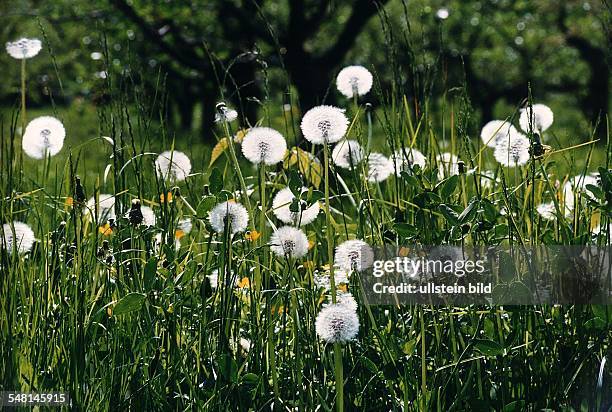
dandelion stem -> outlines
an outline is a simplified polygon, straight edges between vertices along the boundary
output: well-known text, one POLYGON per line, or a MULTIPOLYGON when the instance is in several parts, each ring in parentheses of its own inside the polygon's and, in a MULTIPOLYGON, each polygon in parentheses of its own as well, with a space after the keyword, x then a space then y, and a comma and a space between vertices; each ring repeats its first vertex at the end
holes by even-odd
POLYGON ((25 131, 26 121, 26 60, 24 57, 21 61, 21 119, 21 126, 22 128, 21 133, 23 137, 25 131))

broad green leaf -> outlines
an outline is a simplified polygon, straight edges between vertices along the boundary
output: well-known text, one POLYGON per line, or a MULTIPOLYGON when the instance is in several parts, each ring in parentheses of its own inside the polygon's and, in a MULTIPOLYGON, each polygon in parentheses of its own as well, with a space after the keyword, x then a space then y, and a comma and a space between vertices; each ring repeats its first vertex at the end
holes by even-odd
POLYGON ((113 310, 113 315, 117 316, 131 312, 140 310, 146 298, 146 294, 133 292, 128 294, 118 301, 113 310))

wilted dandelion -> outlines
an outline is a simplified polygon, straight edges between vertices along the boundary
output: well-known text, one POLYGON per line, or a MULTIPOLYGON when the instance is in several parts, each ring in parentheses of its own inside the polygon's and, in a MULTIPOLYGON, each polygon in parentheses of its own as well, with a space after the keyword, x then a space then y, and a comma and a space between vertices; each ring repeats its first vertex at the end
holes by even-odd
POLYGON ((332 152, 332 160, 336 166, 347 169, 349 169, 357 165, 363 158, 363 151, 361 145, 355 140, 343 140, 336 144, 332 152))
POLYGON ((497 141, 494 153, 495 159, 501 164, 506 167, 524 166, 529 160, 530 156, 529 152, 530 142, 525 136, 517 132, 497 141))
POLYGON ((342 69, 338 74, 336 81, 337 88, 342 94, 348 98, 351 98, 357 95, 359 96, 367 94, 370 90, 373 83, 373 79, 372 75, 365 67, 357 65, 349 66, 342 69))
POLYGON ((95 216, 95 221, 102 223, 106 223, 110 219, 115 219, 115 213, 114 209, 115 203, 115 199, 113 195, 109 194, 100 194, 98 197, 98 201, 96 204, 96 197, 94 196, 89 199, 84 210, 84 214, 88 214, 91 216, 95 216))
POLYGON ((395 171, 394 167, 394 163, 387 157, 380 153, 372 152, 367 159, 368 166, 367 177, 368 181, 372 183, 378 183, 383 181, 390 177, 395 171))
POLYGON ((272 252, 281 257, 294 258, 300 258, 306 255, 308 251, 308 240, 304 232, 300 229, 289 226, 285 226, 276 230, 271 237, 270 242, 270 248, 272 252))
POLYGON ((492 120, 483 126, 480 136, 484 144, 491 148, 495 148, 500 140, 504 139, 508 139, 508 137, 518 132, 514 126, 507 121, 497 120, 492 120))
POLYGON ((258 164, 273 165, 280 162, 284 159, 287 149, 286 140, 279 132, 271 128, 265 127, 254 127, 248 131, 242 142, 242 151, 245 157, 254 164, 258 164))
POLYGON ((446 176, 459 175, 459 158, 455 155, 451 153, 446 152, 435 156, 438 164, 438 175, 441 180, 446 176))
POLYGON ((546 202, 548 203, 543 203, 538 205, 536 209, 538 213, 543 219, 548 220, 554 220, 556 217, 556 211, 555 207, 554 202, 546 202))
POLYGON ((534 108, 528 107, 521 109, 519 120, 520 127, 525 132, 533 131, 540 134, 546 130, 552 125, 554 118, 552 110, 547 106, 543 104, 535 104, 531 107, 534 108))
POLYGON ((426 159, 424 155, 418 150, 413 148, 407 148, 403 149, 398 149, 392 156, 392 158, 395 163, 395 172, 399 174, 403 171, 405 171, 411 174, 413 166, 418 165, 422 169, 424 169, 426 165, 426 159))
POLYGON ((231 122, 237 119, 238 115, 237 111, 233 109, 228 108, 224 103, 218 103, 216 106, 215 122, 219 123, 222 122, 231 122))
POLYGON ((316 333, 322 340, 328 343, 344 343, 355 339, 359 330, 359 321, 356 310, 347 305, 335 303, 324 307, 318 314, 315 324, 316 333))
POLYGON ((35 56, 39 53, 42 48, 42 42, 38 39, 34 39, 22 38, 13 42, 6 42, 6 50, 8 54, 12 57, 16 59, 27 59, 31 58, 35 56))
POLYGON ((56 155, 62 149, 66 133, 63 124, 56 118, 49 116, 41 116, 30 121, 27 126, 24 133, 22 143, 22 147, 25 153, 30 157, 36 159, 44 159, 47 155, 52 156, 56 155))
POLYGON ((349 121, 344 112, 344 110, 333 106, 321 105, 310 109, 303 117, 301 123, 301 129, 304 136, 307 140, 314 144, 334 143, 340 140, 347 132, 349 121))
POLYGON ((226 201, 215 206, 209 213, 209 221, 214 230, 219 233, 224 233, 227 224, 229 231, 232 235, 243 231, 247 228, 249 216, 245 207, 238 203, 231 201, 226 201))
MULTIPOLYGON (((292 211, 291 208, 296 198, 289 188, 284 188, 277 193, 273 200, 272 206, 274 215, 285 224, 296 225, 305 225, 313 222, 318 216, 320 209, 320 205, 318 201, 309 206, 305 201, 297 201, 298 211, 292 211)), ((305 188, 302 188, 302 194, 309 190, 305 188)))
POLYGON ((175 182, 184 181, 191 171, 191 163, 189 158, 183 152, 177 151, 165 151, 160 154, 155 161, 155 167, 158 177, 175 182))
POLYGON ((3 235, 0 239, 0 245, 2 248, 11 252, 15 251, 19 254, 24 254, 31 250, 35 240, 35 236, 33 230, 26 223, 15 221, 10 224, 4 224, 2 230, 3 235))
POLYGON ((354 240, 347 240, 336 247, 334 259, 335 267, 349 272, 355 270, 360 272, 372 266, 374 258, 374 253, 370 245, 362 240, 356 239, 354 240))

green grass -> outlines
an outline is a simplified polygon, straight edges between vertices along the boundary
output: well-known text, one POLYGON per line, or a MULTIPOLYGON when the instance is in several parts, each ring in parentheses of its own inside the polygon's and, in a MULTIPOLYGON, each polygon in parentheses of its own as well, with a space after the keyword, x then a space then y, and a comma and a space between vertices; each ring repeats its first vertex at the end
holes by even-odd
MULTIPOLYGON (((590 202, 583 196, 572 218, 545 222, 533 210, 540 202, 556 199, 566 177, 609 168, 610 141, 551 154, 514 171, 495 164, 489 148, 482 151, 471 120, 469 105, 459 97, 449 102, 442 128, 439 115, 414 115, 412 103, 399 99, 376 111, 371 131, 362 107, 347 104, 352 125, 348 136, 364 143, 372 132, 375 149, 388 154, 399 147, 413 145, 428 157, 428 167, 412 175, 395 176, 378 185, 367 182, 361 169, 347 172, 334 169, 316 186, 308 162, 288 167, 268 167, 263 176, 243 159, 238 146, 234 160, 226 150, 210 169, 210 146, 201 143, 200 135, 175 139, 155 114, 125 106, 122 98, 94 113, 91 109, 58 111, 69 133, 63 153, 42 163, 22 158, 18 137, 9 126, 10 110, 3 113, 0 217, 3 223, 18 220, 30 223, 39 241, 26 257, 4 252, 0 258, 0 386, 2 390, 69 391, 75 408, 85 410, 316 410, 334 410, 341 389, 346 410, 593 410, 610 401, 610 368, 605 366, 603 386, 598 386, 599 367, 610 354, 610 309, 605 306, 434 306, 428 305, 366 306, 358 281, 347 285, 359 302, 360 333, 355 341, 341 346, 326 344, 316 337, 314 322, 329 292, 315 287, 312 277, 332 260, 332 248, 346 239, 361 238, 373 245, 445 244, 498 245, 520 242, 531 245, 609 243, 609 232, 592 237, 591 226, 609 221, 610 209, 604 197, 590 202), (259 205, 269 205, 278 189, 296 184, 296 178, 312 189, 330 189, 330 214, 303 228, 313 246, 304 260, 280 259, 271 254, 267 244, 272 229, 265 221, 280 225, 271 212, 262 217, 259 205), (134 226, 122 217, 108 237, 82 214, 82 205, 66 205, 66 197, 75 197, 74 178, 81 174, 87 197, 100 193, 115 193, 117 216, 124 216, 135 198, 154 208, 158 223, 153 227, 134 226), (206 213, 217 203, 231 197, 246 205, 237 170, 241 170, 245 186, 250 187, 251 223, 262 236, 256 241, 242 233, 231 237, 212 232, 206 213), (155 176, 151 155, 174 146, 191 156, 194 174, 175 188, 155 176), (473 172, 439 181, 435 156, 448 150, 461 156, 468 169, 493 170, 499 181, 487 190, 473 172), (249 280, 249 287, 211 289, 206 274, 228 265, 238 279, 249 280), (176 227, 182 218, 192 219, 193 229, 175 249, 176 227), (459 222, 441 212, 442 205, 458 215, 469 207, 475 211, 459 222), (172 203, 160 203, 160 195, 175 190, 172 203), (349 201, 337 175, 341 175, 356 205, 349 201), (344 375, 343 386, 335 380, 341 364, 344 375), (239 346, 240 337, 250 341, 248 351, 239 346), (156 234, 161 234, 162 245, 153 246, 156 234), (99 136, 112 137, 113 146, 99 136)), ((282 119, 288 114, 271 110, 262 123, 275 125, 294 146, 299 117, 282 119)), ((553 150, 568 148, 589 138, 558 138, 553 150)), ((310 152, 323 160, 321 145, 310 152)), ((227 133, 219 126, 219 139, 227 133)))

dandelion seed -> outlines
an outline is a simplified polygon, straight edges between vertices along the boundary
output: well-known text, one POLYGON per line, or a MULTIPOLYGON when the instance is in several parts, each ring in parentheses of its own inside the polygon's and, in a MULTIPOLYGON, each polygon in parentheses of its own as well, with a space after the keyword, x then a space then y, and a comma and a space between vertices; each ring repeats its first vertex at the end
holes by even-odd
POLYGON ((543 203, 538 205, 536 209, 538 213, 543 219, 548 220, 554 220, 556 217, 556 211, 555 207, 554 202, 546 202, 548 203, 543 203))
POLYGON ((226 201, 215 206, 209 213, 209 221, 214 230, 219 233, 224 233, 227 224, 229 231, 232 235, 243 231, 247 228, 249 217, 248 213, 245 207, 238 203, 231 201, 226 201))
POLYGON ((525 136, 517 132, 518 133, 511 134, 507 137, 499 140, 495 148, 494 155, 495 159, 501 164, 506 167, 524 166, 529 160, 530 156, 529 152, 530 142, 525 136))
POLYGON ((301 129, 304 136, 307 140, 314 144, 334 143, 343 138, 348 129, 349 121, 342 109, 333 106, 321 105, 310 109, 303 117, 301 123, 301 129))
POLYGON ((42 48, 42 42, 38 39, 34 39, 22 38, 13 42, 6 42, 6 50, 8 54, 12 57, 16 59, 27 59, 31 58, 35 56, 39 53, 42 48))
POLYGON ((489 147, 494 148, 496 147, 498 142, 503 139, 508 139, 509 136, 514 134, 518 132, 514 126, 510 123, 506 121, 498 120, 493 120, 489 122, 482 128, 480 136, 484 144, 489 147))
POLYGON ((216 106, 217 111, 215 115, 215 122, 219 123, 222 122, 231 122, 237 119, 238 115, 237 111, 233 109, 228 108, 224 103, 218 103, 216 106))
POLYGON ((43 159, 48 155, 53 156, 60 152, 63 146, 66 133, 63 124, 56 118, 49 116, 42 116, 32 120, 26 127, 22 142, 22 147, 25 153, 30 157, 36 159, 43 159))
POLYGON ((439 179, 443 179, 447 176, 459 175, 459 158, 451 153, 446 152, 435 156, 438 164, 438 173, 439 179))
POLYGON ((374 258, 374 253, 370 245, 362 240, 356 239, 354 240, 347 240, 336 247, 334 259, 335 267, 349 272, 354 270, 360 272, 372 266, 374 258))
POLYGON ((318 336, 324 341, 328 343, 344 343, 355 339, 359 330, 359 320, 356 311, 347 305, 339 304, 332 304, 323 308, 318 315, 315 324, 315 328, 318 336))
POLYGON ((15 251, 19 254, 24 254, 31 250, 35 241, 35 236, 33 230, 25 223, 17 221, 13 221, 12 224, 4 224, 0 235, 4 234, 0 239, 0 247, 11 252, 15 251))
POLYGON ((343 140, 336 144, 332 152, 332 160, 336 166, 346 169, 349 169, 356 166, 363 158, 363 151, 361 145, 355 140, 343 140))
POLYGON ((248 131, 242 142, 242 151, 245 157, 254 164, 260 164, 273 165, 282 161, 287 151, 286 139, 276 130, 266 127, 254 127, 248 131))
MULTIPOLYGON (((292 211, 291 209, 296 198, 289 188, 284 188, 277 193, 274 198, 272 204, 273 213, 279 220, 286 224, 293 225, 306 225, 312 223, 318 216, 320 209, 320 205, 318 201, 314 202, 312 205, 308 206, 306 202, 302 200, 297 202, 298 211, 292 211)), ((309 192, 307 188, 302 188, 301 193, 309 192)))
POLYGON ((300 229, 289 226, 283 226, 275 231, 271 237, 270 242, 270 248, 273 253, 280 257, 292 258, 297 259, 304 257, 308 252, 308 240, 304 232, 300 229))
POLYGON ((115 219, 115 213, 114 209, 115 205, 115 199, 113 195, 109 194, 100 194, 98 197, 98 203, 96 203, 96 197, 94 196, 89 199, 83 212, 83 213, 88 214, 91 216, 95 216, 95 221, 104 223, 111 219, 115 219))
POLYGON ((160 178, 174 182, 182 181, 186 179, 191 170, 191 163, 189 158, 183 153, 179 151, 165 151, 160 154, 155 161, 155 167, 157 175, 160 178))
POLYGON ((549 128, 552 124, 554 120, 554 116, 552 110, 547 106, 543 104, 533 104, 533 110, 529 107, 521 109, 519 120, 520 127, 525 132, 533 131, 540 134, 549 128))
POLYGON ((390 159, 380 153, 372 152, 367 159, 368 167, 367 178, 369 182, 374 183, 378 183, 383 181, 390 177, 395 171, 394 164, 390 159))
POLYGON ((399 149, 392 155, 392 159, 395 163, 395 172, 398 174, 403 171, 411 173, 414 166, 417 165, 422 169, 424 169, 426 165, 426 159, 424 155, 418 150, 413 148, 406 148, 404 149, 399 149))
POLYGON ((371 73, 365 67, 357 65, 349 66, 342 69, 338 74, 336 81, 336 84, 338 91, 348 98, 351 98, 356 95, 361 96, 367 94, 371 89, 373 82, 373 78, 371 73))
POLYGON ((571 214, 574 208, 576 195, 580 198, 586 198, 594 200, 592 193, 587 190, 587 185, 599 186, 599 181, 597 175, 586 175, 576 176, 570 179, 564 184, 563 193, 566 211, 566 214, 571 214))

